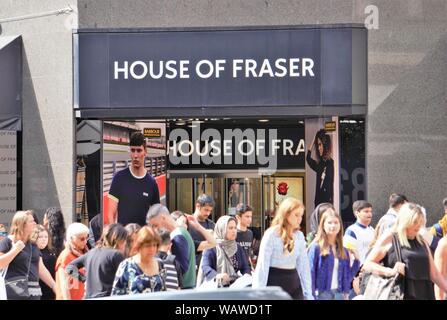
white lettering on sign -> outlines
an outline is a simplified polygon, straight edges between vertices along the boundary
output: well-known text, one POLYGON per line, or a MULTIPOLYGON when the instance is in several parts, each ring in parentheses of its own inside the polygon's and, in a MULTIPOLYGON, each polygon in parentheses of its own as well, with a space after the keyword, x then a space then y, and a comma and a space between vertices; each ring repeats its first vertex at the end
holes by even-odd
MULTIPOLYGON (((195 73, 194 76, 202 79, 219 78, 227 72, 234 78, 279 78, 288 77, 292 78, 303 77, 315 77, 314 68, 314 59, 306 57, 301 58, 294 57, 290 58, 265 59, 259 60, 247 58, 248 59, 233 59, 227 63, 227 59, 208 60, 204 59, 197 62, 192 69, 195 73)), ((190 60, 185 60, 149 61, 137 60, 132 62, 126 61, 113 61, 113 74, 115 80, 124 79, 129 79, 140 80, 149 78, 155 80, 164 78, 169 79, 188 79, 192 76, 190 73, 190 60)))

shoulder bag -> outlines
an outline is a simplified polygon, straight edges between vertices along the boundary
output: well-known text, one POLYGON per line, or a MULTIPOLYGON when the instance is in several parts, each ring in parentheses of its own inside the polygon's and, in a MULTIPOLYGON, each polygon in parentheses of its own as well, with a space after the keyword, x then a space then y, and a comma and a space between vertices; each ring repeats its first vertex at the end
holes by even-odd
POLYGON ((33 251, 30 242, 30 256, 28 265, 27 276, 21 276, 13 277, 7 280, 5 280, 5 284, 6 292, 8 300, 21 300, 26 299, 30 297, 29 289, 28 284, 29 286, 29 275, 32 256, 33 251))
MULTIPOLYGON (((403 300, 404 295, 404 291, 401 285, 401 274, 397 273, 395 276, 389 277, 380 276, 375 274, 370 274, 368 282, 364 294, 364 299, 369 300, 403 300)), ((393 234, 393 245, 395 249, 397 257, 397 262, 402 262, 401 248, 398 240, 396 234, 393 234)))
POLYGON ((4 267, 6 268, 0 270, 0 300, 7 300, 7 297, 5 283, 5 278, 7 271, 8 267, 4 267))

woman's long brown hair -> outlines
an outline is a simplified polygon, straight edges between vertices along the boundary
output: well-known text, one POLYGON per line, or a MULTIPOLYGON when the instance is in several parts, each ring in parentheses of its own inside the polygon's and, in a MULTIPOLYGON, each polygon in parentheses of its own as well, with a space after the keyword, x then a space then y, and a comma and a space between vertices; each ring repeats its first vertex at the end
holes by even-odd
POLYGON ((330 247, 328 238, 326 233, 324 229, 324 224, 327 219, 331 217, 336 217, 338 220, 340 225, 340 229, 337 235, 336 240, 337 249, 338 253, 338 257, 342 259, 348 259, 343 245, 343 224, 340 215, 334 210, 329 208, 323 212, 321 217, 320 222, 317 233, 314 240, 320 247, 320 251, 322 256, 329 255, 330 251, 330 247))

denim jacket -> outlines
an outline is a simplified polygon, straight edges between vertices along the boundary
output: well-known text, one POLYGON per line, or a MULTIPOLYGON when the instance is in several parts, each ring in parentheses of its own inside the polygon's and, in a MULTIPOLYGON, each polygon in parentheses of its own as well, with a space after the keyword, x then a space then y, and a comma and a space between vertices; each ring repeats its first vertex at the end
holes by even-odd
MULTIPOLYGON (((317 243, 313 243, 308 249, 308 255, 311 269, 312 287, 312 292, 315 298, 316 296, 316 292, 330 291, 331 289, 332 278, 334 267, 334 256, 331 249, 329 255, 323 256, 320 253, 320 247, 317 243)), ((338 273, 338 292, 344 293, 348 293, 351 287, 351 281, 359 269, 360 265, 359 260, 355 259, 352 267, 350 264, 349 254, 347 249, 343 248, 345 251, 348 258, 344 259, 339 258, 338 273)))

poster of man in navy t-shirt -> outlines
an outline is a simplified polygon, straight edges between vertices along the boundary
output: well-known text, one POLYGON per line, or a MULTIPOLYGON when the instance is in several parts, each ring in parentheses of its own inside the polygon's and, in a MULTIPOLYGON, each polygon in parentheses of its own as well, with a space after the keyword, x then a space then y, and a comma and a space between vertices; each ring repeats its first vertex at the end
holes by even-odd
POLYGON ((109 193, 108 218, 109 223, 117 222, 123 225, 131 223, 137 223, 142 226, 145 225, 146 215, 150 206, 156 203, 160 203, 158 186, 155 180, 145 168, 146 144, 144 135, 140 132, 134 132, 130 138, 130 146, 131 166, 116 173, 113 178, 109 193))

